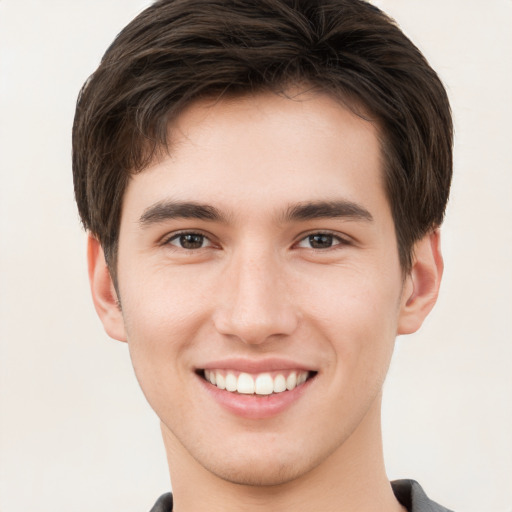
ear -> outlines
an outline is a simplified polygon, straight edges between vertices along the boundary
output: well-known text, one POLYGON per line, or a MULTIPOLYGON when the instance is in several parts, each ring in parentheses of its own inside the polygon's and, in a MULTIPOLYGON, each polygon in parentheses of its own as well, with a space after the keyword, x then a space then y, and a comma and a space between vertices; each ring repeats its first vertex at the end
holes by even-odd
POLYGON ((87 252, 89 279, 93 301, 96 311, 108 335, 116 340, 123 341, 127 340, 122 313, 113 282, 108 268, 105 259, 103 250, 98 240, 89 234, 88 241, 87 252))
POLYGON ((421 326, 424 320, 432 309, 437 299, 444 266, 440 248, 440 233, 438 229, 426 235, 414 245, 413 266, 404 283, 397 334, 409 334, 417 331, 421 326))

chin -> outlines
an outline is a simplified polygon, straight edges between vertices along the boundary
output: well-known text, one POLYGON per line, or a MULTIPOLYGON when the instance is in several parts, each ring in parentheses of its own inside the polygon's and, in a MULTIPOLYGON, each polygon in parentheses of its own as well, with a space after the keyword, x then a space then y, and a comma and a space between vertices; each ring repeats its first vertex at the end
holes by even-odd
POLYGON ((225 466, 215 465, 207 469, 218 477, 225 481, 235 484, 245 486, 259 487, 276 486, 286 484, 298 478, 307 472, 309 468, 305 468, 302 464, 290 463, 277 463, 274 461, 263 461, 259 464, 252 461, 242 464, 238 462, 230 466, 225 466))
POLYGON ((251 449, 242 451, 236 450, 230 451, 223 457, 218 455, 213 459, 210 451, 204 459, 196 458, 196 461, 212 474, 225 481, 238 485, 255 486, 277 486, 286 484, 301 477, 316 467, 322 460, 314 461, 304 453, 303 449, 279 450, 271 448, 269 450, 259 449, 254 454, 251 449))

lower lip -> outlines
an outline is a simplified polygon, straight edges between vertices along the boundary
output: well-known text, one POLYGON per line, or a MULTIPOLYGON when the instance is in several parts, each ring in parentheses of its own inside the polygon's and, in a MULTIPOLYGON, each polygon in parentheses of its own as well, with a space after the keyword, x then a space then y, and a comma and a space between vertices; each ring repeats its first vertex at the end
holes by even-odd
POLYGON ((267 395, 246 395, 219 389, 203 378, 198 376, 204 389, 225 409, 234 414, 243 418, 252 419, 263 419, 272 417, 278 415, 298 400, 310 386, 315 377, 309 379, 304 383, 289 391, 267 395))

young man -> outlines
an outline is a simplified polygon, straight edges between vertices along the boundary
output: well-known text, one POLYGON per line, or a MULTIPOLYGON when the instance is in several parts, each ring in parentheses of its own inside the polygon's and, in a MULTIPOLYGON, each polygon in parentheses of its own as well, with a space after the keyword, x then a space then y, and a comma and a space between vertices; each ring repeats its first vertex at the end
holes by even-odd
POLYGON ((381 11, 362 0, 160 0, 141 14, 121 32, 80 94, 73 132, 73 165, 77 203, 89 237, 89 272, 94 304, 109 336, 128 343, 135 372, 147 399, 160 418, 174 492, 159 499, 152 511, 386 511, 446 511, 427 498, 416 481, 388 482, 383 462, 380 423, 381 392, 397 335, 416 331, 436 301, 443 267, 438 236, 450 187, 452 131, 449 104, 441 82, 417 49, 381 11))

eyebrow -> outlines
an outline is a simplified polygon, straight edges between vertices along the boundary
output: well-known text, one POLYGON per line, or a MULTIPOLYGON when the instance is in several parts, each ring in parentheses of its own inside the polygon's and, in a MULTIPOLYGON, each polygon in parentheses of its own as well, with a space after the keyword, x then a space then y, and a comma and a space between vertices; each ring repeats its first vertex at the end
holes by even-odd
POLYGON ((373 217, 367 209, 360 205, 351 201, 345 200, 334 200, 332 201, 319 201, 299 203, 291 206, 286 210, 284 217, 284 221, 310 220, 324 218, 346 218, 356 220, 373 221, 373 217))
MULTIPOLYGON (((287 208, 283 216, 285 222, 310 220, 324 218, 346 218, 355 220, 374 221, 371 213, 359 204, 346 200, 335 200, 333 201, 322 201, 304 202, 291 205, 287 208)), ((139 220, 140 225, 145 226, 175 219, 195 219, 227 223, 226 217, 216 208, 210 205, 196 202, 185 202, 169 200, 162 200, 145 209, 139 220)))
POLYGON ((210 205, 193 202, 178 202, 170 200, 165 200, 156 203, 145 209, 138 222, 144 226, 174 219, 197 219, 215 222, 226 222, 225 218, 218 209, 210 205))

